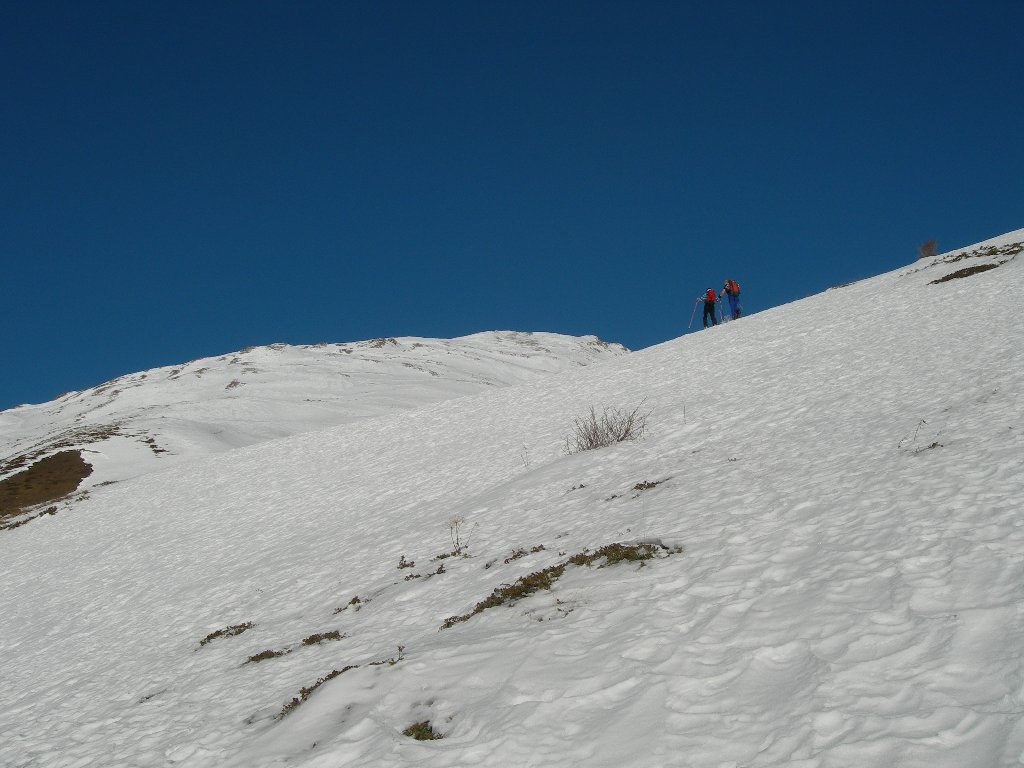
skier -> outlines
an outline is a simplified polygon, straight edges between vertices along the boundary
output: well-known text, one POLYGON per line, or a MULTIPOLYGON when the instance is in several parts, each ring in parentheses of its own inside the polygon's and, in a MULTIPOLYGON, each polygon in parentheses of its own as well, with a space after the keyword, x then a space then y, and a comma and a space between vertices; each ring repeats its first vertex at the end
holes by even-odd
MULTIPOLYGON (((706 329, 709 325, 709 316, 711 321, 711 325, 717 325, 715 306, 717 299, 714 289, 709 287, 706 291, 703 297, 704 306, 703 319, 703 324, 706 329)), ((702 299, 698 297, 698 302, 702 299)))
POLYGON ((723 297, 728 296, 730 311, 730 316, 733 320, 738 319, 741 315, 742 309, 739 303, 740 287, 736 281, 732 279, 725 279, 723 289, 720 295, 723 297))

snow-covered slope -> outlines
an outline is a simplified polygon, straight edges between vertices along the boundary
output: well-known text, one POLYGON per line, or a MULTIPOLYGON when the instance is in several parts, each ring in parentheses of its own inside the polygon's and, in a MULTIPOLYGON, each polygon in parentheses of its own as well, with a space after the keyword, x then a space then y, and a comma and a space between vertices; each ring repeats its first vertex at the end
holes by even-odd
MULTIPOLYGON (((307 346, 273 345, 128 375, 82 392, 69 393, 49 403, 21 407, 0 412, 0 465, 23 456, 33 458, 64 449, 84 448, 94 471, 82 488, 130 477, 203 455, 483 391, 488 388, 528 382, 537 377, 627 353, 624 347, 592 337, 581 338, 545 333, 489 332, 451 340, 416 338, 386 338, 354 343, 307 346)), ((16 461, 14 470, 29 462, 16 461)))
POLYGON ((5 661, 0 696, 0 764, 7 766, 637 766, 955 767, 1019 765, 1024 751, 1024 424, 1020 394, 1024 388, 1024 259, 1016 255, 1023 230, 982 252, 947 255, 604 363, 522 385, 251 446, 95 490, 72 508, 0 535, 5 570, 0 615, 5 661), (647 439, 568 456, 562 450, 573 417, 593 406, 632 407, 649 409, 647 439), (612 542, 656 543, 658 556, 644 563, 566 565, 550 588, 455 622, 500 587, 612 542), (402 733, 425 720, 443 739, 420 742, 402 733), (468 556, 450 556, 454 519, 468 556), (999 266, 941 282, 942 277, 988 264, 999 266))

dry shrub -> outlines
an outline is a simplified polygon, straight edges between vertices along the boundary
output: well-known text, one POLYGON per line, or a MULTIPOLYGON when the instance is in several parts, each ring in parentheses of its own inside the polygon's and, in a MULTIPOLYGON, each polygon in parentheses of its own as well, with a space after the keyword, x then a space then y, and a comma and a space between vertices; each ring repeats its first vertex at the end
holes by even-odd
POLYGON ((572 434, 565 438, 565 452, 570 455, 627 441, 638 441, 644 437, 649 411, 642 411, 643 403, 629 411, 606 407, 599 416, 592 405, 588 415, 574 419, 572 434))

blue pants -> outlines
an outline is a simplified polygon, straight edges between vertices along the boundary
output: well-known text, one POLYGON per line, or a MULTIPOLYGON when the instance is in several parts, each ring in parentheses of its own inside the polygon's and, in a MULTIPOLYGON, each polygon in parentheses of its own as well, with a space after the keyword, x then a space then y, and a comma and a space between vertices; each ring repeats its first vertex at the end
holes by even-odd
POLYGON ((730 307, 730 314, 733 319, 737 319, 740 317, 739 294, 728 293, 727 295, 730 307))

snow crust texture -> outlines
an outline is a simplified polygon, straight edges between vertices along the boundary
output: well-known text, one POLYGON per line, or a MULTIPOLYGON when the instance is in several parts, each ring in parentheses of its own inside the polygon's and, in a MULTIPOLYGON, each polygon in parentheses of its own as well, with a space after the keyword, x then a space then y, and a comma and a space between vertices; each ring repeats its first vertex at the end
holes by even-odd
POLYGON ((5 579, 0 615, 5 661, 0 697, 0 764, 7 766, 480 766, 904 768, 1020 765, 1024 758, 1024 431, 1020 395, 1024 387, 1024 260, 1011 252, 1024 231, 1001 239, 995 253, 937 258, 639 352, 523 384, 254 445, 99 488, 71 508, 0 535, 5 579), (567 568, 552 586, 442 629, 447 618, 466 614, 498 587, 612 542, 655 542, 668 548, 652 560, 567 568), (592 406, 634 407, 650 410, 646 440, 568 456, 562 450, 572 419, 592 406), (442 739, 418 742, 403 731, 425 720, 442 739), (999 264, 959 279, 933 282, 968 264, 999 264), (456 522, 463 552, 451 556, 456 522))
MULTIPOLYGON (((20 406, 0 413, 0 458, 33 457, 63 449, 84 448, 96 471, 84 488, 132 477, 212 453, 217 453, 303 432, 312 431, 515 384, 627 353, 626 348, 592 337, 573 337, 550 333, 487 332, 450 340, 405 337, 309 346, 270 345, 124 376, 85 391, 68 393, 47 404, 20 406)), ((4 472, 0 462, 0 477, 10 474, 21 465, 4 472)))

